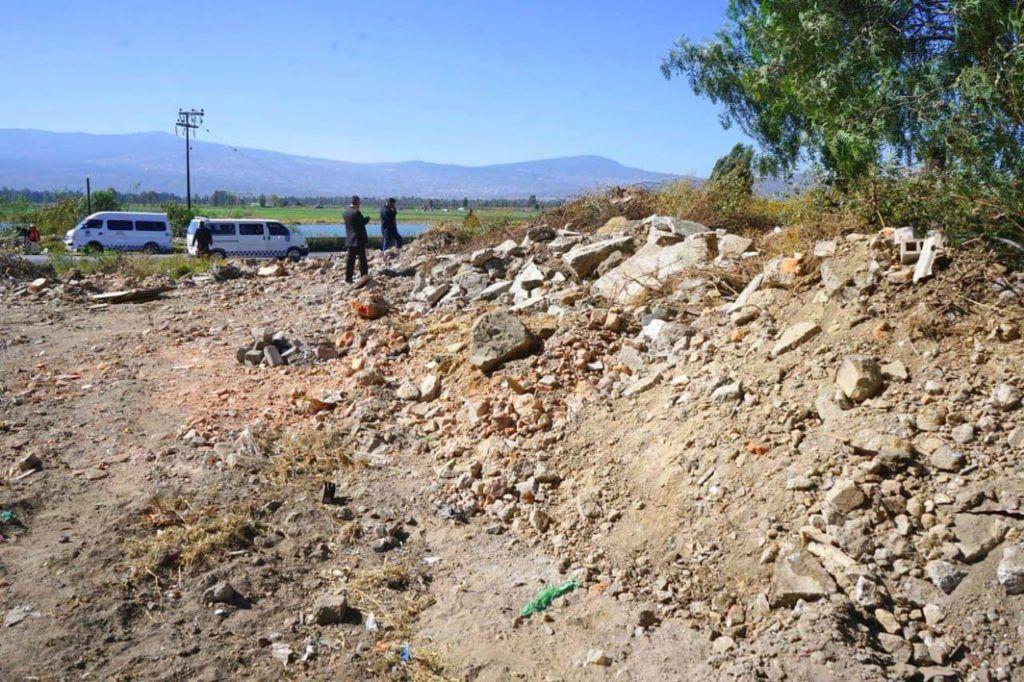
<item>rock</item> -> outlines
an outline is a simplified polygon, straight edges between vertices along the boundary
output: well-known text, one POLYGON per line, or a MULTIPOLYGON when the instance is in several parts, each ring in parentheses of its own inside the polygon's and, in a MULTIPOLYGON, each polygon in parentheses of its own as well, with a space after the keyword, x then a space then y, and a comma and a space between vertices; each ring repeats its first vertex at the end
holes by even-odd
POLYGON ((535 507, 535 508, 531 510, 529 517, 530 524, 540 533, 545 533, 551 525, 551 517, 543 510, 535 507))
POLYGON ((439 285, 428 285, 419 293, 419 297, 430 306, 434 306, 450 291, 451 287, 449 283, 443 283, 439 285))
POLYGON ((339 358, 339 353, 336 347, 331 343, 321 343, 316 345, 314 352, 314 356, 319 360, 329 360, 339 358))
POLYGON ((639 303, 653 292, 661 291, 668 280, 692 268, 708 263, 715 257, 717 248, 714 233, 693 235, 682 242, 664 247, 648 243, 616 268, 601 276, 593 285, 593 290, 615 304, 632 305, 639 303))
POLYGON ((743 397, 743 390, 741 381, 725 384, 714 389, 711 394, 712 399, 720 402, 735 401, 740 401, 743 397))
POLYGON ((906 381, 909 377, 909 373, 905 365, 902 361, 896 360, 895 361, 882 365, 881 370, 885 378, 896 381, 906 381))
POLYGON ((853 595, 854 601, 865 608, 876 608, 882 603, 883 599, 881 591, 876 583, 863 576, 859 576, 854 586, 853 595))
POLYGON ((419 387, 419 399, 424 402, 431 402, 439 396, 441 388, 441 381, 439 376, 432 374, 424 378, 419 387))
POLYGON ((284 666, 288 666, 294 659, 294 652, 290 646, 281 642, 276 642, 271 645, 271 654, 274 659, 280 661, 284 666))
POLYGON ((932 466, 943 471, 954 472, 960 471, 964 466, 966 462, 966 458, 963 453, 946 445, 938 447, 931 455, 930 460, 932 466))
POLYGON ((387 305, 382 295, 374 290, 365 290, 351 303, 353 309, 358 316, 363 319, 373 320, 382 317, 387 314, 387 305))
POLYGON ((410 381, 404 381, 396 391, 396 395, 399 399, 407 401, 415 401, 420 399, 420 391, 414 383, 410 381))
POLYGON ((330 594, 320 595, 315 601, 312 612, 313 621, 319 625, 331 625, 345 622, 350 616, 350 611, 347 602, 347 594, 343 593, 341 594, 330 594))
POLYGON ((1024 594, 1024 544, 1019 543, 1005 546, 1002 558, 997 568, 997 579, 1006 592, 1011 595, 1024 594))
POLYGON ((592 649, 589 650, 585 660, 585 665, 606 667, 611 665, 612 661, 601 649, 592 649))
POLYGON ((1020 448, 1024 448, 1024 427, 1016 427, 1007 435, 1007 443, 1012 447, 1020 449, 1020 448))
POLYGON ((845 358, 836 374, 836 383, 846 397, 855 402, 862 402, 877 395, 882 389, 883 381, 881 368, 875 360, 864 356, 850 356, 845 358))
POLYGON ((535 338, 516 316, 506 311, 492 311, 477 318, 471 330, 470 364, 486 373, 509 361, 527 356, 534 350, 537 342, 535 338))
POLYGON ((946 421, 948 410, 942 405, 928 405, 915 415, 915 426, 919 431, 928 432, 935 432, 940 430, 946 421))
POLYGON ((784 486, 785 490, 798 491, 804 491, 813 489, 815 486, 814 482, 808 477, 803 475, 798 475, 790 478, 785 481, 784 486))
POLYGON ((660 380, 660 374, 655 373, 639 379, 630 385, 622 394, 626 397, 635 396, 648 390, 657 384, 660 380))
POLYGON ((204 591, 203 596, 205 601, 213 603, 231 603, 238 597, 237 593, 231 585, 224 581, 216 583, 204 591))
POLYGON ((623 216, 615 216, 610 219, 596 231, 597 234, 604 235, 611 234, 624 231, 634 226, 637 223, 623 216))
POLYGON ((735 647, 735 642, 731 637, 725 636, 719 636, 712 643, 712 649, 715 654, 724 654, 735 647))
POLYGON ((263 350, 264 361, 271 367, 277 367, 285 364, 285 362, 276 346, 272 345, 267 345, 263 350))
POLYGON ((827 258, 835 255, 837 247, 837 244, 835 240, 820 240, 814 245, 813 254, 816 258, 827 258))
POLYGON ((481 268, 490 260, 495 257, 495 253, 493 249, 489 248, 485 248, 473 252, 470 256, 470 262, 474 267, 481 268))
POLYGON ((726 312, 733 313, 747 305, 753 295, 758 292, 765 278, 764 275, 759 273, 753 277, 736 299, 726 307, 726 312))
POLYGON ((529 229, 526 236, 531 242, 540 243, 553 241, 557 236, 555 231, 551 228, 545 225, 540 225, 529 229))
POLYGON ((773 347, 770 354, 772 358, 777 357, 796 348, 820 333, 821 328, 818 324, 809 322, 802 322, 791 326, 781 335, 779 339, 773 347))
POLYGON ((721 256, 728 257, 738 257, 748 250, 753 243, 753 239, 748 238, 733 234, 726 234, 718 239, 718 251, 721 256))
POLYGON ((816 558, 803 549, 799 549, 792 545, 788 545, 780 549, 773 570, 770 601, 773 607, 793 607, 799 600, 812 601, 826 597, 836 590, 835 583, 816 558))
POLYGON ((30 453, 18 459, 16 463, 17 470, 22 472, 42 469, 42 460, 36 455, 30 453))
POLYGON ((1008 384, 1004 383, 998 385, 992 390, 991 397, 991 402, 993 406, 1000 410, 1007 411, 1014 409, 1020 405, 1021 401, 1021 391, 1015 387, 1008 384))
POLYGON ((529 291, 542 285, 545 280, 544 274, 535 263, 531 260, 524 265, 517 275, 514 282, 514 286, 516 285, 525 291, 529 291))
POLYGON ((929 603, 937 602, 941 597, 940 591, 931 583, 920 578, 910 577, 903 583, 902 593, 903 597, 912 605, 919 608, 924 606, 929 603))
POLYGON ((607 258, 617 251, 630 251, 633 246, 633 237, 626 235, 583 245, 577 245, 563 255, 562 260, 581 278, 585 278, 593 274, 600 264, 607 258))
POLYGON ((598 518, 602 515, 600 506, 596 499, 590 495, 582 494, 577 497, 576 503, 578 512, 583 519, 594 519, 598 518))
POLYGON ((934 627, 940 624, 945 619, 945 614, 941 607, 935 604, 928 604, 923 607, 922 611, 926 622, 929 626, 934 627))
POLYGON ((510 290, 513 284, 511 280, 501 280, 491 284, 482 290, 476 297, 477 300, 491 301, 496 299, 510 290))
POLYGON ((878 640, 884 650, 892 656, 895 661, 902 663, 909 663, 913 655, 913 648, 911 644, 901 637, 896 635, 883 632, 878 634, 878 640))
POLYGON ((925 573, 932 583, 946 594, 952 593, 965 575, 956 565, 944 560, 932 560, 927 563, 925 567, 925 573))
POLYGON ((29 290, 33 292, 39 292, 48 287, 48 281, 45 277, 41 277, 32 281, 28 286, 29 290))
POLYGON ((824 501, 828 507, 840 516, 845 516, 865 503, 867 498, 855 482, 848 479, 838 479, 826 494, 824 501))
POLYGON ((287 274, 287 270, 282 262, 276 262, 274 263, 260 267, 257 271, 257 275, 261 277, 279 277, 287 274))
POLYGON ((649 340, 651 350, 670 350, 685 336, 686 330, 681 324, 656 318, 649 321, 641 330, 641 336, 649 340))
POLYGON ((970 424, 960 424, 952 429, 950 433, 951 436, 954 441, 959 444, 967 444, 971 442, 975 439, 975 428, 970 424))

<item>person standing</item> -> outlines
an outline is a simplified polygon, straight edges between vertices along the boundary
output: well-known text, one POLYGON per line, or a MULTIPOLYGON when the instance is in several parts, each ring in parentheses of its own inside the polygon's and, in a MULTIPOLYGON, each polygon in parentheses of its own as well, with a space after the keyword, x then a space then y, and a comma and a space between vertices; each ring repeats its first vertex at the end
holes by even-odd
POLYGON ((381 209, 380 214, 383 242, 382 251, 386 251, 389 248, 394 247, 400 249, 403 245, 403 240, 398 231, 397 224, 397 215, 396 200, 390 197, 381 209))
POLYGON ((201 258, 206 258, 210 256, 212 243, 212 234, 205 221, 201 221, 193 236, 197 256, 201 258))
POLYGON ((27 233, 27 248, 30 253, 37 253, 39 250, 39 246, 41 239, 39 231, 34 224, 30 224, 27 233))
POLYGON ((361 199, 357 196, 353 196, 351 204, 344 210, 344 217, 346 236, 347 259, 346 264, 346 282, 352 283, 355 261, 358 257, 361 276, 366 276, 368 272, 366 249, 368 240, 366 229, 369 219, 361 213, 361 199))

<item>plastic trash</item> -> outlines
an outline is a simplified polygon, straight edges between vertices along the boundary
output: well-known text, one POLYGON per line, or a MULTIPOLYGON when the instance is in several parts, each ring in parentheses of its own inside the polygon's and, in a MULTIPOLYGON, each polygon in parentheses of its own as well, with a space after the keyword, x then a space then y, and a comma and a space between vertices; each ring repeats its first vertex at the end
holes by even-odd
POLYGON ((401 653, 401 659, 403 662, 407 662, 411 661, 412 657, 410 645, 407 642, 403 647, 401 653))
POLYGON ((567 582, 557 586, 550 586, 543 589, 539 592, 536 598, 525 605, 521 613, 522 618, 526 618, 535 613, 543 611, 547 609, 555 599, 578 588, 579 584, 575 578, 567 582))

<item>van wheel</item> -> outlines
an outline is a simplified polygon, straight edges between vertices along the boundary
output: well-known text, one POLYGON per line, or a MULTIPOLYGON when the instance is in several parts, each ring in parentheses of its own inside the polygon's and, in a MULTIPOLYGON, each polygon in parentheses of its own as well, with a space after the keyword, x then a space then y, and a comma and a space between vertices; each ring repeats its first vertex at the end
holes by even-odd
POLYGON ((209 255, 214 258, 226 259, 227 257, 226 252, 222 250, 212 250, 209 255))
POLYGON ((300 249, 292 248, 287 250, 286 254, 286 258, 293 262, 297 262, 301 259, 302 255, 300 249))
POLYGON ((101 252, 105 249, 100 243, 95 241, 91 241, 86 245, 85 250, 89 252, 101 252))
POLYGON ((156 254, 160 253, 160 249, 159 245, 153 242, 150 242, 145 245, 142 250, 144 253, 151 254, 156 254))

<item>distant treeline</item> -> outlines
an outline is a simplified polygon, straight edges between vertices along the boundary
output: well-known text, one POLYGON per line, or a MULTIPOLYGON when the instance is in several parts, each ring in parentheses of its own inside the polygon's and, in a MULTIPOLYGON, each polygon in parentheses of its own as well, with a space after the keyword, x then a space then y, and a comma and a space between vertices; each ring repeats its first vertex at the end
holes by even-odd
MULTIPOLYGON (((294 206, 313 207, 343 207, 349 204, 352 195, 320 196, 283 196, 275 194, 248 194, 217 190, 207 195, 193 195, 193 203, 223 207, 245 206, 278 207, 294 206)), ((561 201, 555 200, 539 201, 535 195, 525 198, 491 199, 475 199, 467 197, 460 199, 446 199, 410 196, 395 197, 401 206, 418 207, 424 210, 489 207, 514 208, 535 208, 559 205, 561 201)), ((33 204, 52 204, 68 198, 76 198, 84 196, 82 191, 13 189, 0 187, 0 199, 7 201, 23 200, 33 204)), ((113 190, 118 203, 156 205, 167 203, 184 203, 184 198, 174 193, 150 191, 124 193, 113 190)), ((386 201, 386 197, 362 196, 364 205, 381 205, 386 201)))

